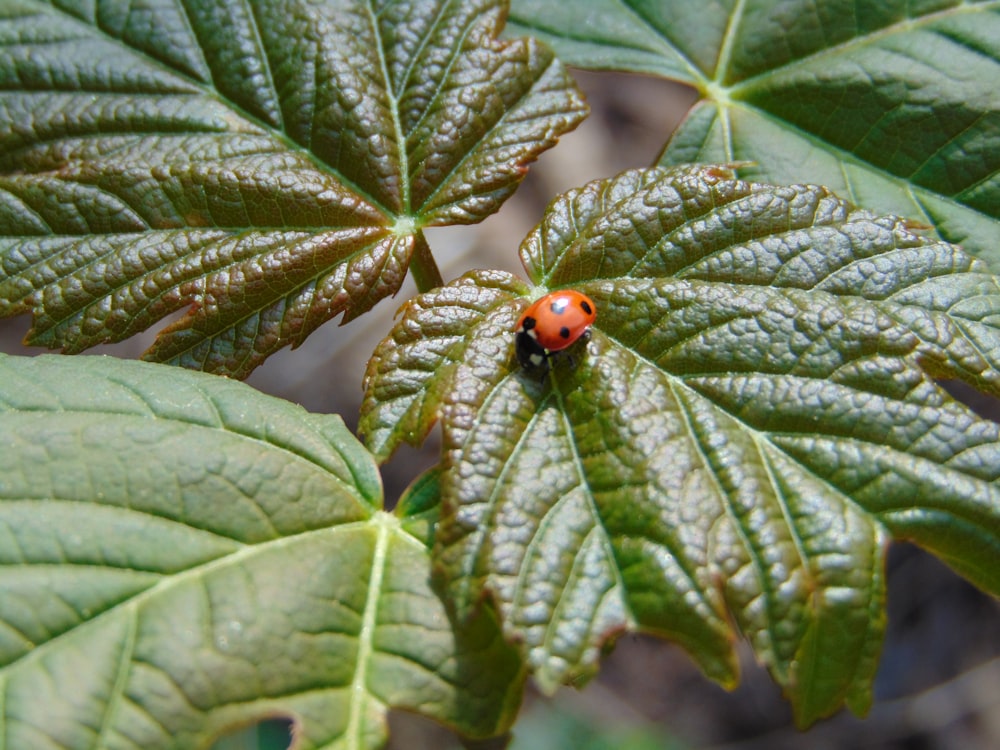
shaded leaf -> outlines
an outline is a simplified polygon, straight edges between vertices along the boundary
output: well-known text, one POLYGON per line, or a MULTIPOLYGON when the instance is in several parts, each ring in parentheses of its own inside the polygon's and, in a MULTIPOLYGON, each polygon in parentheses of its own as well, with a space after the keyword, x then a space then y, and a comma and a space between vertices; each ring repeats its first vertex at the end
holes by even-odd
POLYGON ((381 486, 375 465, 336 416, 315 415, 222 378, 107 358, 0 358, 0 686, 0 732, 9 747, 196 748, 234 727, 277 715, 293 718, 299 747, 379 747, 386 738, 385 713, 393 707, 416 711, 477 737, 505 731, 517 710, 523 681, 520 662, 488 614, 456 629, 430 583, 430 557, 424 541, 406 532, 407 514, 389 515, 380 510, 381 486))
POLYGON ((513 33, 532 33, 551 44, 566 63, 587 68, 634 71, 664 76, 693 85, 703 97, 668 143, 659 163, 665 165, 692 162, 754 162, 742 172, 757 179, 780 183, 807 182, 827 185, 856 203, 932 225, 944 239, 961 244, 1000 271, 996 239, 1000 224, 1000 94, 994 82, 1000 77, 1000 6, 995 2, 944 0, 848 2, 844 0, 762 0, 691 3, 680 0, 601 0, 586 3, 585 12, 555 0, 513 0, 513 33))
POLYGON ((395 513, 402 521, 404 529, 413 536, 423 541, 429 549, 433 544, 434 531, 440 514, 440 480, 441 468, 433 467, 419 476, 404 493, 395 509, 395 513))
POLYGON ((889 537, 914 539, 987 591, 1000 592, 1000 427, 951 399, 934 378, 958 378, 996 396, 1000 391, 1000 280, 954 245, 912 233, 905 221, 856 209, 820 186, 783 187, 735 180, 724 167, 637 170, 569 192, 553 203, 520 252, 537 291, 574 287, 593 297, 599 310, 592 338, 542 380, 517 369, 512 328, 529 300, 522 283, 503 274, 473 275, 410 302, 369 366, 362 431, 384 457, 402 440, 418 441, 440 417, 446 445, 435 557, 460 613, 472 612, 485 593, 495 600, 509 637, 523 643, 530 664, 545 689, 593 675, 601 649, 624 629, 655 633, 679 641, 712 678, 731 686, 738 677, 733 642, 742 633, 787 693, 804 725, 847 704, 858 713, 867 710, 884 628, 884 554, 889 537))
POLYGON ((495 41, 506 6, 501 0, 417 0, 392 4, 375 0, 214 2, 172 0, 141 10, 125 0, 86 5, 7 0, 0 12, 0 314, 35 313, 30 343, 77 352, 102 342, 123 340, 172 313, 187 312, 163 331, 145 358, 242 377, 281 347, 298 345, 318 326, 341 313, 346 323, 401 287, 421 227, 477 221, 495 211, 523 177, 528 163, 580 120, 586 108, 567 74, 546 48, 531 40, 495 41))

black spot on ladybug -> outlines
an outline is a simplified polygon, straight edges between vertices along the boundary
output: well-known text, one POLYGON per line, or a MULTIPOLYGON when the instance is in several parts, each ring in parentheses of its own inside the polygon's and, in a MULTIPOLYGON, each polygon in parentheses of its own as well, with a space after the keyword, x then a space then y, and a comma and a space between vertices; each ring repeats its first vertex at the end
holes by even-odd
MULTIPOLYGON (((528 306, 519 319, 515 329, 516 337, 515 347, 517 358, 526 370, 539 370, 544 374, 550 370, 552 361, 576 342, 588 340, 590 327, 596 317, 596 308, 593 302, 582 293, 572 290, 564 290, 545 295, 528 306)), ((566 352, 572 367, 573 361, 572 355, 566 352)))

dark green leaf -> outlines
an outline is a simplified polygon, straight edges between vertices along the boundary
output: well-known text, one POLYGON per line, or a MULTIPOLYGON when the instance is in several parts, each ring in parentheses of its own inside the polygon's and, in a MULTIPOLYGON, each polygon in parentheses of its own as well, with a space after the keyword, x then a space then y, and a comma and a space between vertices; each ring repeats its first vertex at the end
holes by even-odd
POLYGON ((635 171, 570 192, 555 202, 520 251, 537 292, 570 286, 591 295, 599 309, 593 338, 541 379, 519 370, 513 356, 513 327, 528 301, 522 284, 507 276, 472 276, 414 300, 378 350, 368 374, 364 429, 384 456, 401 440, 418 440, 440 416, 446 448, 435 555, 460 612, 472 612, 485 593, 495 599, 509 637, 523 643, 529 662, 544 688, 589 677, 607 640, 629 628, 668 636, 686 648, 710 676, 729 686, 738 678, 733 643, 741 632, 787 692, 803 725, 847 704, 860 713, 867 709, 884 627, 884 553, 889 536, 914 539, 988 591, 1000 592, 1000 427, 951 399, 934 378, 958 378, 994 395, 1000 393, 1000 283, 982 264, 950 244, 915 234, 905 222, 858 210, 819 186, 782 187, 734 180, 724 167, 635 171))
POLYGON ((565 62, 587 68, 637 71, 669 77, 695 86, 703 97, 668 144, 659 162, 664 165, 688 162, 754 162, 743 174, 778 183, 808 182, 827 185, 858 204, 932 225, 943 238, 956 242, 1000 271, 1000 254, 996 240, 1000 227, 1000 69, 1000 6, 992 1, 912 0, 768 0, 691 3, 684 0, 595 0, 582 10, 557 0, 512 0, 513 32, 535 34, 551 44, 565 62))
POLYGON ((138 10, 129 0, 75 4, 6 0, 0 7, 0 314, 35 313, 30 342, 75 353, 101 342, 122 340, 181 310, 187 313, 162 333, 146 358, 243 377, 280 347, 298 345, 319 325, 342 313, 346 323, 401 287, 418 232, 426 226, 477 221, 496 210, 524 176, 527 164, 581 119, 586 109, 571 80, 548 50, 532 40, 496 41, 506 3, 499 0, 447 0, 306 2, 173 0, 138 10))
POLYGON ((302 746, 374 748, 386 740, 385 712, 394 707, 420 712, 474 736, 489 736, 508 729, 520 700, 523 667, 488 612, 457 629, 430 583, 430 550, 395 517, 382 511, 380 478, 370 456, 335 416, 314 415, 223 378, 107 358, 0 358, 0 694, 0 736, 10 748, 196 748, 236 726, 275 716, 290 716, 302 746))
POLYGON ((401 520, 404 529, 413 536, 423 541, 429 549, 433 544, 434 531, 440 514, 440 467, 433 467, 418 477, 405 492, 396 507, 395 513, 401 520))
POLYGON ((387 459, 401 442, 420 445, 436 420, 441 403, 450 400, 454 392, 453 382, 455 369, 480 354, 489 371, 512 356, 508 344, 512 310, 530 289, 525 283, 505 273, 492 271, 474 271, 447 286, 408 301, 399 312, 400 322, 377 349, 369 362, 365 378, 366 397, 362 405, 359 429, 371 450, 381 459, 387 459), (469 336, 470 328, 485 328, 483 337, 469 336), (485 353, 478 352, 477 347, 482 340, 492 349, 485 353), (493 309, 506 303, 507 307, 494 314, 493 309))

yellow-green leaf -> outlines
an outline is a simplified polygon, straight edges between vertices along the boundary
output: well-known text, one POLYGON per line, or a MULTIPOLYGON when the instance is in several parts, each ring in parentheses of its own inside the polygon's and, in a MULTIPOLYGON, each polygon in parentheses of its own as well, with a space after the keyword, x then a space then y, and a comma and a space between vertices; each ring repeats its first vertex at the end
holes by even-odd
POLYGON ((381 487, 376 466, 337 416, 315 415, 226 379, 157 365, 104 358, 0 358, 0 696, 0 734, 8 748, 202 749, 233 728, 276 716, 290 717, 302 748, 378 748, 386 739, 385 715, 391 707, 415 711, 478 738, 504 732, 516 716, 523 684, 522 664, 488 612, 458 626, 431 584, 431 559, 419 519, 381 511, 381 487))

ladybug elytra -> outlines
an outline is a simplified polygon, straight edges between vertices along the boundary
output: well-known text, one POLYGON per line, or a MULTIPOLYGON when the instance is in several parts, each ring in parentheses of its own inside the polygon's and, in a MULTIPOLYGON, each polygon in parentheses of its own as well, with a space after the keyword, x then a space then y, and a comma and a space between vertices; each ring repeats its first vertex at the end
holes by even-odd
POLYGON ((589 330, 596 318, 596 306, 588 296, 573 290, 551 292, 537 300, 528 307, 519 320, 516 329, 516 352, 519 363, 526 369, 548 369, 552 355, 565 349, 582 338, 589 336, 589 330))

